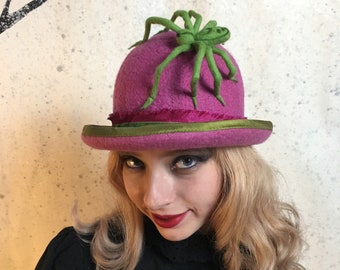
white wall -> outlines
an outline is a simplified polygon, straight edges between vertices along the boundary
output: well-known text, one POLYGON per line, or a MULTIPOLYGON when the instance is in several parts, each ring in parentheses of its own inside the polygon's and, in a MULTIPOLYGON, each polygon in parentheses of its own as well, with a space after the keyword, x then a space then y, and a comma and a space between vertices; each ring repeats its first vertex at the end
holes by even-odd
MULTIPOLYGON (((283 197, 294 202, 302 214, 303 226, 309 247, 305 252, 303 261, 308 269, 340 269, 340 170, 339 166, 340 124, 340 53, 340 0, 310 0, 288 1, 268 0, 250 1, 167 1, 163 0, 147 1, 137 0, 113 1, 97 0, 93 1, 49 0, 15 25, 0 35, 0 231, 2 237, 0 244, 0 269, 32 269, 49 241, 61 228, 71 224, 70 212, 74 201, 78 199, 82 217, 87 220, 109 210, 109 196, 106 192, 105 167, 107 153, 90 149, 80 141, 80 135, 83 124, 111 124, 105 119, 111 111, 112 88, 119 65, 128 52, 128 47, 143 36, 145 18, 155 15, 169 18, 176 9, 194 9, 203 15, 204 20, 216 19, 220 25, 226 26, 231 30, 232 38, 225 45, 235 56, 243 72, 246 90, 246 113, 247 117, 272 120, 275 125, 275 132, 269 140, 258 148, 267 159, 280 169, 286 180, 282 184, 283 197)), ((12 0, 12 11, 24 4, 29 0, 12 0)), ((5 0, 0 0, 0 10, 5 0)))

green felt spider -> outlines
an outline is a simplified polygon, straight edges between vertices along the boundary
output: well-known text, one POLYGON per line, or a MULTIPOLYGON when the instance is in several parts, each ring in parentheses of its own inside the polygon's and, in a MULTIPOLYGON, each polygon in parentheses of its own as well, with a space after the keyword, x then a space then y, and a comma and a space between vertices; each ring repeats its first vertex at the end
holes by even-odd
POLYGON ((146 20, 145 25, 145 31, 143 39, 130 47, 138 46, 148 40, 152 24, 159 24, 165 26, 165 29, 160 32, 171 30, 177 33, 177 42, 179 46, 174 49, 156 69, 153 87, 148 98, 142 107, 144 109, 151 105, 156 97, 158 90, 158 86, 162 72, 167 65, 180 54, 194 49, 197 53, 193 69, 193 74, 191 82, 191 93, 192 99, 195 109, 197 108, 197 83, 200 77, 200 72, 203 59, 206 58, 208 65, 214 79, 214 95, 225 107, 225 102, 220 94, 220 89, 222 78, 222 76, 215 62, 213 54, 217 54, 223 59, 229 70, 228 79, 236 82, 235 75, 236 69, 231 60, 226 52, 216 47, 216 45, 226 42, 230 37, 230 31, 225 27, 217 26, 216 21, 209 21, 200 31, 199 28, 202 22, 202 16, 191 9, 189 12, 183 10, 179 10, 174 12, 171 20, 159 17, 151 17, 146 20), (179 16, 184 20, 184 28, 183 29, 174 23, 179 16), (192 16, 195 20, 194 25, 191 20, 192 16))

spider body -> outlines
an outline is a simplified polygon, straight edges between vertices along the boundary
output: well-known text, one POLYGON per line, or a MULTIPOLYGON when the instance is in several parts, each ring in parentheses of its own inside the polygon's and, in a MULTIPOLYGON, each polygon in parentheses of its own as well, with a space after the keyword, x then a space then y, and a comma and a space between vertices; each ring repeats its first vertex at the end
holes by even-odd
POLYGON ((197 109, 197 83, 200 78, 200 72, 203 59, 206 58, 210 70, 214 79, 214 96, 225 106, 225 102, 220 94, 220 89, 222 78, 222 76, 217 66, 213 55, 216 54, 220 56, 224 61, 229 70, 228 79, 236 82, 235 76, 236 70, 228 54, 223 50, 219 49, 216 45, 226 42, 230 37, 230 31, 225 27, 217 26, 216 21, 210 21, 200 30, 202 19, 201 15, 192 10, 188 12, 183 10, 178 10, 173 15, 171 19, 167 19, 158 17, 151 17, 146 20, 145 25, 145 31, 143 39, 130 47, 138 46, 148 40, 152 24, 159 24, 165 27, 164 31, 172 30, 178 34, 176 38, 178 45, 156 69, 155 73, 154 82, 150 95, 142 107, 144 109, 151 105, 157 95, 159 82, 162 72, 167 65, 180 54, 194 49, 197 53, 193 69, 193 73, 191 83, 191 95, 193 103, 195 109, 197 109), (179 16, 184 20, 184 27, 183 29, 174 23, 179 16), (195 19, 194 23, 192 23, 191 18, 195 19))

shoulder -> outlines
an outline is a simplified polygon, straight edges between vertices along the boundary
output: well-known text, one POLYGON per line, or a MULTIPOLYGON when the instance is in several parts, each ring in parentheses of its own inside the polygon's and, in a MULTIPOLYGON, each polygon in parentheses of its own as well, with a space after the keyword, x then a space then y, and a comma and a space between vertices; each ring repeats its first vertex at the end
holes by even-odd
POLYGON ((53 269, 57 270, 66 269, 95 269, 95 266, 92 260, 90 250, 90 244, 84 241, 74 229, 73 227, 67 227, 60 231, 51 241, 48 245, 44 253, 40 259, 37 265, 36 270, 48 270, 53 269))

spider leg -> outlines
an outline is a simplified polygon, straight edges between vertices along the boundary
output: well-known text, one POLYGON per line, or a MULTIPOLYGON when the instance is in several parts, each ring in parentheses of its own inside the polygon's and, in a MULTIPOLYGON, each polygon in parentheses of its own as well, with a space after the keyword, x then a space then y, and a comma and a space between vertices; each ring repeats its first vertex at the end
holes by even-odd
POLYGON ((213 48, 213 52, 221 56, 227 66, 229 70, 228 79, 233 80, 231 81, 237 82, 236 77, 235 79, 236 69, 227 53, 224 51, 215 47, 213 48))
POLYGON ((194 17, 196 21, 195 22, 193 28, 194 33, 197 33, 199 30, 202 20, 202 16, 194 11, 192 10, 189 11, 189 16, 192 17, 194 17))
POLYGON ((171 19, 172 22, 176 22, 175 21, 178 17, 182 17, 184 21, 184 26, 185 28, 191 30, 189 31, 193 31, 194 27, 193 26, 188 12, 183 10, 179 10, 175 11, 171 19))
POLYGON ((197 46, 197 53, 193 69, 193 74, 191 83, 191 87, 192 99, 194 106, 195 109, 197 109, 197 83, 200 77, 200 73, 202 62, 206 52, 206 45, 203 43, 198 43, 197 46))
POLYGON ((176 32, 180 31, 181 29, 180 27, 175 24, 171 21, 167 19, 158 17, 150 17, 146 20, 145 25, 145 30, 143 39, 130 46, 129 49, 133 47, 137 46, 143 43, 148 40, 150 33, 152 24, 159 24, 165 26, 166 31, 167 30, 170 29, 176 32))
POLYGON ((217 26, 217 22, 214 20, 210 20, 212 21, 208 21, 208 23, 204 26, 202 30, 206 28, 213 28, 217 26))
POLYGON ((224 106, 226 105, 225 102, 220 94, 220 89, 222 78, 222 76, 215 62, 215 60, 213 56, 213 51, 212 47, 208 46, 207 45, 206 53, 206 57, 209 68, 213 76, 214 80, 214 90, 215 96, 222 104, 224 106))
POLYGON ((154 82, 151 92, 148 98, 144 104, 143 103, 142 109, 145 109, 152 104, 152 103, 155 99, 158 92, 158 87, 160 80, 161 74, 165 67, 174 59, 180 54, 184 52, 188 51, 192 48, 190 44, 186 44, 186 45, 179 46, 174 49, 166 58, 156 69, 155 73, 154 82))

